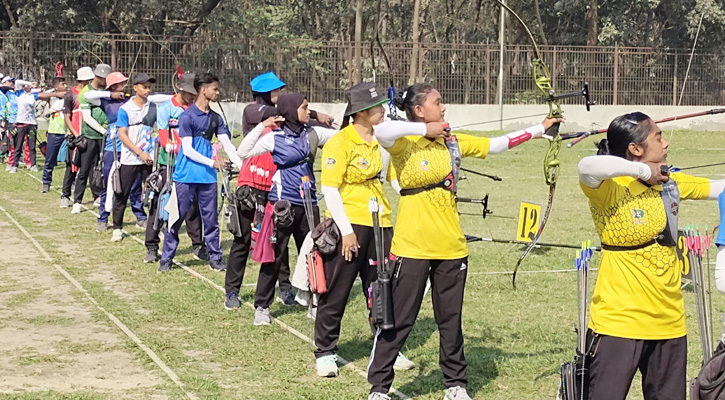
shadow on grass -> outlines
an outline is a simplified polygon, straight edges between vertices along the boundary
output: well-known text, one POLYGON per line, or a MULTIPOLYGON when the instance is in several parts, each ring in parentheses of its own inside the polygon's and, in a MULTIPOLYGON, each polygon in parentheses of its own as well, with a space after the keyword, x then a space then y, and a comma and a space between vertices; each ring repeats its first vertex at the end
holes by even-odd
MULTIPOLYGON (((481 343, 489 340, 482 337, 464 336, 464 349, 468 366, 467 373, 469 379, 467 391, 472 396, 499 376, 498 364, 508 359, 534 357, 552 354, 560 354, 567 350, 563 348, 552 348, 533 353, 513 352, 506 352, 501 348, 482 345, 481 343)), ((422 360, 417 362, 416 370, 418 374, 412 381, 398 388, 402 392, 407 394, 426 395, 441 392, 444 388, 444 377, 438 365, 430 365, 430 361, 422 360), (422 372, 430 368, 434 370, 424 375, 422 372)), ((537 376, 536 380, 559 373, 559 364, 537 376)), ((433 320, 432 325, 436 326, 433 320)))
MULTIPOLYGON (((419 317, 416 322, 401 351, 405 352, 423 346, 437 329, 435 321, 430 317, 419 317)), ((357 337, 340 344, 338 354, 344 354, 345 358, 352 362, 370 356, 373 342, 373 334, 372 328, 369 337, 357 337)))

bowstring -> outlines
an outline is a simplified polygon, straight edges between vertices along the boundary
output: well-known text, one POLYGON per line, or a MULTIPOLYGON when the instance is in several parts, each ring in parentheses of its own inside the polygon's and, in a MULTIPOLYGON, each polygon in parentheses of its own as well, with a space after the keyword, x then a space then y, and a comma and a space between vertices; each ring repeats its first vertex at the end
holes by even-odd
MULTIPOLYGON (((686 86, 689 75, 691 68, 692 61, 694 57, 694 53, 696 48, 704 17, 705 12, 703 11, 699 20, 698 26, 691 51, 691 53, 688 61, 688 65, 686 70, 686 74, 684 79, 682 89, 679 97, 677 107, 681 106, 683 99, 686 86)), ((671 143, 675 127, 673 124, 669 137, 668 142, 671 143)), ((674 119, 673 122, 678 120, 674 119)))

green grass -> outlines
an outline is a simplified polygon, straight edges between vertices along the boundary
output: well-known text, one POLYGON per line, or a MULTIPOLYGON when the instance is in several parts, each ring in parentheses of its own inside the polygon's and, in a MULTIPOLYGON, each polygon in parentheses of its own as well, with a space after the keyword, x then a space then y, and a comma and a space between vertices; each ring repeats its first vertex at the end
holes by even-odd
POLYGON ((15 364, 22 366, 26 366, 40 364, 66 364, 71 363, 71 361, 62 359, 63 358, 53 355, 39 354, 26 354, 20 355, 15 358, 15 364))
MULTIPOLYGON (((37 239, 59 265, 63 266, 108 310, 124 322, 179 375, 189 391, 204 399, 362 399, 370 388, 365 378, 344 367, 337 379, 316 378, 311 346, 278 326, 252 327, 253 311, 245 306, 235 313, 222 309, 223 294, 184 270, 176 269, 171 274, 157 275, 155 266, 143 264, 144 247, 127 237, 121 244, 110 243, 110 234, 95 233, 95 218, 88 212, 73 217, 68 210, 57 208, 58 194, 40 195, 40 184, 22 171, 14 176, 0 171, 0 203, 37 239), (89 278, 100 269, 112 275, 117 286, 89 278), (31 207, 18 201, 33 201, 31 207), (94 250, 83 252, 83 245, 94 250)), ((568 269, 573 265, 574 250, 536 249, 524 262, 517 280, 518 290, 512 290, 510 275, 489 273, 511 271, 524 246, 483 243, 471 243, 463 323, 470 392, 480 399, 539 399, 556 397, 559 364, 573 358, 576 339, 572 329, 576 320, 576 276, 572 273, 525 273, 529 271, 568 269)), ((459 184, 460 197, 481 197, 489 192, 493 215, 481 220, 479 205, 460 204, 463 232, 474 235, 506 239, 514 238, 521 200, 546 205, 548 193, 541 170, 547 143, 541 139, 485 160, 465 159, 464 167, 503 177, 502 183, 471 175, 459 184)), ((571 149, 563 148, 560 155, 562 165, 552 213, 541 241, 572 244, 589 239, 598 243, 585 198, 578 186, 576 166, 581 157, 594 154, 591 138, 571 149)), ((394 386, 407 395, 422 399, 440 399, 444 388, 438 364, 438 336, 428 295, 403 352, 418 364, 415 370, 396 374, 394 386)), ((354 289, 343 321, 339 354, 364 371, 369 357, 371 338, 359 283, 354 289)), ((675 132, 668 162, 682 167, 720 161, 721 151, 705 149, 715 133, 675 132)), ((694 223, 713 227, 719 223, 716 202, 683 202, 679 225, 694 223)), ((697 372, 701 359, 692 292, 685 291, 689 336, 688 378, 697 372)), ((271 314, 308 336, 313 328, 303 309, 284 308, 275 302, 271 314)), ((206 264, 192 259, 188 237, 182 235, 177 259, 223 287, 224 275, 210 271, 206 264)), ((159 370, 130 340, 122 341, 124 348, 149 370, 159 370)), ((725 309, 722 297, 713 293, 716 338, 720 336, 719 317, 725 309)), ((250 262, 243 283, 255 283, 259 266, 250 262)), ((718 167, 692 171, 718 179, 724 175, 718 167)), ((254 287, 242 287, 241 299, 252 302, 254 287)), ((37 396, 8 398, 66 398, 59 394, 37 392, 37 396)), ((226 255, 231 243, 230 234, 224 230, 222 240, 226 255)), ((143 240, 143 233, 130 224, 125 229, 143 240)), ((59 186, 63 173, 62 165, 55 172, 55 186, 59 186)), ((30 301, 21 294, 11 299, 12 305, 30 301)), ((641 399, 637 382, 628 398, 641 399)), ((170 384, 167 393, 182 397, 182 393, 170 384)), ((50 273, 53 267, 39 263, 38 268, 50 273)), ((78 398, 96 398, 94 393, 81 393, 78 398)), ((105 315, 94 312, 94 318, 106 321, 105 315)), ((398 199, 388 190, 393 207, 398 199)), ((126 221, 134 221, 129 209, 126 221)), ((80 302, 86 298, 73 293, 80 302)), ((592 272, 592 288, 597 274, 592 272)))
POLYGON ((59 316, 39 316, 27 318, 20 318, 24 321, 30 324, 35 325, 50 325, 61 326, 65 327, 73 325, 75 321, 71 318, 59 316))
POLYGON ((6 303, 7 307, 11 308, 26 305, 33 301, 36 297, 38 295, 30 291, 24 291, 26 292, 19 293, 10 297, 6 303))

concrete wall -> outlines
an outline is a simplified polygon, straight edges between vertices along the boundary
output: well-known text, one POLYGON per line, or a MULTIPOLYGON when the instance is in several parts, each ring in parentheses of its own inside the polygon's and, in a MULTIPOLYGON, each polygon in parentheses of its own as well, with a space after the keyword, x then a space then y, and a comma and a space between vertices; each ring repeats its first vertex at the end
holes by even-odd
MULTIPOLYGON (((698 112, 721 107, 717 106, 630 106, 594 105, 588 113, 583 105, 563 105, 564 112, 567 122, 560 131, 567 132, 605 128, 617 116, 630 112, 638 111, 643 112, 656 119, 698 112)), ((463 125, 461 129, 486 131, 499 130, 499 105, 460 105, 452 104, 447 106, 446 119, 454 128, 463 125)), ((725 113, 717 115, 706 116, 664 123, 660 126, 663 130, 672 129, 686 129, 700 131, 725 131, 725 113)), ((503 118, 511 118, 547 113, 548 109, 546 105, 505 105, 503 118)), ((247 103, 222 102, 228 120, 235 125, 234 130, 241 130, 241 112, 247 103)), ((332 115, 337 121, 341 121, 346 105, 339 103, 312 103, 309 108, 332 115)), ((505 132, 527 127, 542 121, 545 116, 534 116, 502 122, 505 132)))

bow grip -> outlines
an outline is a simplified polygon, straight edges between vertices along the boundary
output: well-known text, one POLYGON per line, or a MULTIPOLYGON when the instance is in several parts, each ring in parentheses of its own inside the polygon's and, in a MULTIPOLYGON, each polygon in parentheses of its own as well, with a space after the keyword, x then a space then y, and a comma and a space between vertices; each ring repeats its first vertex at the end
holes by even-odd
POLYGON ((542 137, 547 139, 550 140, 554 140, 555 138, 559 136, 559 132, 560 124, 561 123, 557 122, 547 129, 542 137))

